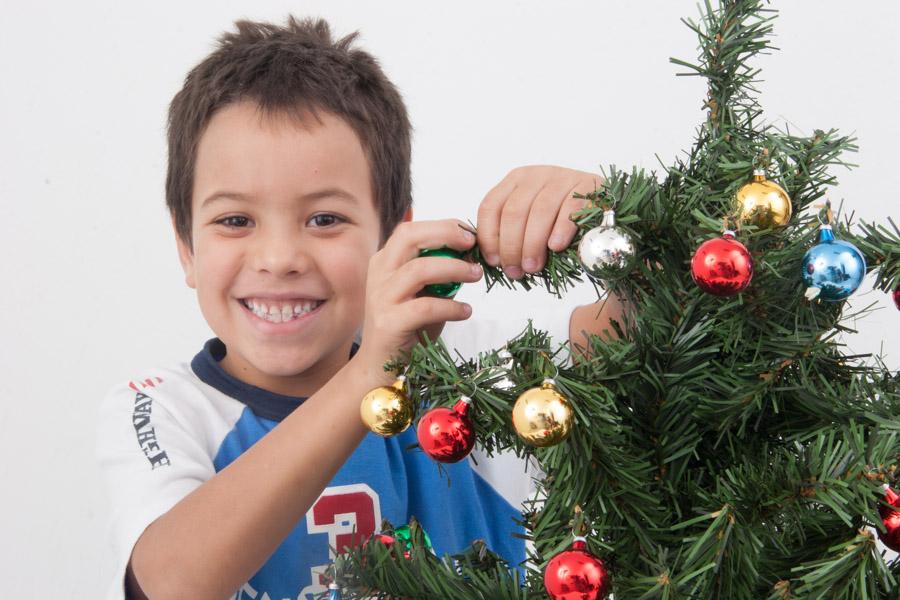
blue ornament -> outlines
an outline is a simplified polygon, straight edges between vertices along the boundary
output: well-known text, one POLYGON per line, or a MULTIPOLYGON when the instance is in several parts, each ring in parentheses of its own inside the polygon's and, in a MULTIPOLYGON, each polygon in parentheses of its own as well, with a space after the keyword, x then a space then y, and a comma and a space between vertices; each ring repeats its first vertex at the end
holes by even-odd
POLYGON ((862 253, 851 243, 841 240, 835 240, 831 225, 823 225, 820 229, 819 242, 805 253, 802 263, 802 278, 807 287, 806 297, 811 300, 818 298, 827 301, 840 301, 850 296, 861 285, 866 273, 866 264, 862 253))
POLYGON ((341 600, 341 596, 340 589, 335 583, 330 583, 328 587, 329 593, 327 600, 341 600))

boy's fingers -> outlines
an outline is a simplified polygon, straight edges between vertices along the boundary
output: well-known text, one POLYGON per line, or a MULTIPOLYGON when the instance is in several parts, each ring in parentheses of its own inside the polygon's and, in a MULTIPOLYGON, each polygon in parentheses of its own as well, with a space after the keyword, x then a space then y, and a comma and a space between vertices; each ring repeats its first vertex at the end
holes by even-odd
POLYGON ((503 206, 499 227, 499 245, 500 263, 507 275, 515 279, 521 277, 522 246, 525 234, 525 230, 534 198, 539 191, 532 188, 517 187, 506 201, 503 206))
POLYGON ((381 250, 384 266, 394 269, 418 256, 421 250, 440 248, 446 246, 462 252, 475 246, 476 236, 471 231, 471 226, 457 219, 446 219, 430 221, 404 222, 398 225, 381 250))
POLYGON ((582 182, 571 191, 568 197, 561 206, 548 242, 548 247, 555 252, 560 252, 566 249, 571 243, 577 231, 577 225, 570 218, 573 213, 583 208, 588 203, 586 199, 574 197, 574 193, 586 194, 595 190, 594 182, 582 182))
POLYGON ((478 209, 477 221, 478 243, 482 254, 487 262, 493 266, 498 266, 500 262, 499 242, 500 226, 500 220, 504 204, 511 193, 516 189, 516 185, 513 181, 511 175, 508 176, 488 192, 478 209))
POLYGON ((407 262, 396 271, 390 281, 384 296, 385 300, 399 303, 415 296, 427 285, 454 282, 472 283, 479 280, 482 276, 482 270, 479 264, 456 259, 437 257, 421 257, 407 262))
POLYGON ((470 305, 450 299, 427 297, 420 297, 408 302, 404 308, 404 316, 410 320, 405 325, 411 330, 417 330, 436 323, 442 323, 448 321, 461 321, 471 317, 472 310, 470 305))
POLYGON ((545 264, 548 242, 564 200, 571 195, 576 185, 570 181, 560 185, 548 186, 542 189, 533 203, 528 219, 522 250, 522 267, 525 272, 532 273, 540 270, 545 264))

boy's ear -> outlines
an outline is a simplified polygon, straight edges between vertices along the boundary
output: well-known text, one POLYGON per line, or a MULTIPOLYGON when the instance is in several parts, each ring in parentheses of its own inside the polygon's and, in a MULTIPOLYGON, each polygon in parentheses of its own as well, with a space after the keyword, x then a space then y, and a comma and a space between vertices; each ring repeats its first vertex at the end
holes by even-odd
POLYGON ((196 285, 194 273, 194 259, 192 251, 178 233, 173 220, 173 229, 175 229, 175 235, 179 259, 185 274, 185 281, 188 286, 195 289, 196 285))

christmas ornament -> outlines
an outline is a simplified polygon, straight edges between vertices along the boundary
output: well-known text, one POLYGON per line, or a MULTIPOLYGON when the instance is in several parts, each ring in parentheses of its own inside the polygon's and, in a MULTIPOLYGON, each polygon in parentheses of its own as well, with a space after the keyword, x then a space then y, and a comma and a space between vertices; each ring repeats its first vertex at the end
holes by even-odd
POLYGON ((896 552, 900 552, 900 495, 893 491, 890 486, 885 485, 885 495, 884 500, 887 504, 879 504, 879 513, 886 531, 878 530, 878 536, 884 545, 896 552))
MULTIPOLYGON (((394 529, 394 536, 397 542, 401 544, 404 549, 404 557, 409 558, 413 548, 412 533, 409 525, 404 525, 394 529)), ((420 527, 423 536, 424 546, 430 552, 434 553, 432 543, 426 531, 420 527)))
POLYGON ((852 243, 835 239, 830 223, 820 226, 819 242, 808 250, 802 259, 802 279, 807 288, 805 295, 809 300, 819 299, 827 301, 840 301, 850 296, 861 285, 866 273, 866 264, 863 255, 852 243))
POLYGON ((610 209, 604 211, 601 224, 585 233, 578 246, 578 253, 579 259, 585 271, 593 278, 601 280, 611 280, 620 278, 627 274, 634 265, 636 258, 635 246, 632 236, 627 232, 615 224, 615 211, 610 209))
MULTIPOLYGON (((462 286, 462 282, 450 282, 446 283, 438 283, 425 285, 424 292, 429 295, 445 298, 450 298, 454 296, 462 286)), ((420 250, 419 257, 441 257, 459 259, 465 254, 448 247, 420 250)))
POLYGON ((695 282, 704 292, 718 296, 733 296, 744 290, 749 284, 752 278, 753 270, 752 259, 746 247, 734 238, 734 232, 726 229, 721 237, 709 240, 700 245, 691 260, 691 273, 695 282))
POLYGON ((329 594, 326 600, 341 600, 340 589, 337 584, 332 582, 328 585, 329 594))
POLYGON ((360 412, 363 423, 374 433, 385 437, 399 434, 409 426, 413 417, 413 406, 404 389, 405 376, 399 375, 392 386, 381 386, 372 390, 366 394, 361 403, 360 412))
POLYGON ((472 400, 464 395, 452 409, 444 407, 435 408, 427 413, 420 419, 417 429, 417 435, 420 446, 427 455, 437 461, 447 463, 455 463, 466 457, 474 447, 475 439, 475 432, 474 425, 467 413, 472 400))
POLYGON ((762 229, 770 229, 786 226, 790 221, 792 213, 792 206, 791 201, 786 191, 776 183, 765 178, 765 170, 758 169, 753 172, 753 180, 740 188, 735 197, 736 208, 739 213, 739 218, 742 223, 752 224, 762 229))
POLYGON ((893 295, 893 299, 896 307, 900 310, 900 285, 899 283, 895 289, 894 288, 893 295))
POLYGON ((556 390, 554 379, 543 379, 542 386, 527 390, 519 396, 513 408, 512 417, 514 428, 521 439, 535 447, 547 447, 555 445, 566 439, 570 432, 573 419, 573 410, 568 400, 556 390))
POLYGON ((585 538, 581 536, 576 536, 571 549, 562 552, 553 557, 548 563, 544 573, 544 583, 546 592, 552 600, 594 600, 605 596, 609 588, 610 578, 607 570, 602 560, 594 556, 587 551, 585 538))
POLYGON ((395 538, 389 535, 382 533, 373 534, 372 539, 381 542, 385 547, 389 547, 396 542, 395 538))

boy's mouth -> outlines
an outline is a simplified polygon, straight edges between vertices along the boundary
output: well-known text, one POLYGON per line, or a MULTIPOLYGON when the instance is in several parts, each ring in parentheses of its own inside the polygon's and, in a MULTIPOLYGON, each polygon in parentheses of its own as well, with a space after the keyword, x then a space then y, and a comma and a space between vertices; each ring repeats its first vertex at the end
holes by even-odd
POLYGON ((296 320, 313 311, 323 304, 324 300, 301 299, 288 300, 284 301, 268 299, 245 298, 238 301, 259 318, 274 323, 281 323, 296 320))

